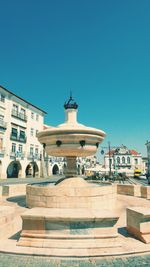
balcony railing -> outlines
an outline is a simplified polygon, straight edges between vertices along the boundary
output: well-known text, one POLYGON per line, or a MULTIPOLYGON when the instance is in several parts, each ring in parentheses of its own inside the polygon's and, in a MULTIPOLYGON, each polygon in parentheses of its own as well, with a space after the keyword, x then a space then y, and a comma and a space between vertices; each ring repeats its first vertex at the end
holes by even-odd
POLYGON ((0 120, 0 128, 6 130, 7 126, 7 123, 2 120, 0 120))
POLYGON ((26 122, 27 122, 27 115, 21 112, 15 111, 17 110, 12 110, 11 116, 12 115, 14 117, 26 122))
POLYGON ((34 161, 35 160, 40 160, 41 159, 41 155, 39 154, 32 153, 28 153, 27 155, 27 159, 30 160, 34 161))
POLYGON ((5 148, 0 148, 0 157, 4 157, 5 153, 5 148))
POLYGON ((118 167, 130 167, 131 165, 131 163, 116 163, 115 166, 118 167))
POLYGON ((24 159, 25 155, 25 153, 24 152, 20 152, 18 151, 14 152, 10 151, 10 158, 17 159, 24 159))
POLYGON ((19 136, 16 136, 11 134, 10 136, 10 140, 19 142, 24 143, 26 143, 27 140, 26 135, 24 138, 19 136))

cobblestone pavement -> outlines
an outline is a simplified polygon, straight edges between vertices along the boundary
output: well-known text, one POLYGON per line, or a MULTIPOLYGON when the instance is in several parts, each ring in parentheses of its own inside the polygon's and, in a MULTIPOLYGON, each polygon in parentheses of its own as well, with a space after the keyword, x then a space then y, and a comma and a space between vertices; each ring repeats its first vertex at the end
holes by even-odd
POLYGON ((21 256, 4 254, 0 253, 0 267, 97 267, 101 266, 106 267, 136 267, 149 267, 150 265, 150 255, 128 257, 118 258, 114 258, 90 259, 74 260, 54 259, 46 257, 28 256, 21 256))
POLYGON ((11 184, 20 184, 33 183, 48 182, 55 182, 59 180, 59 179, 63 177, 64 176, 58 175, 52 175, 46 178, 36 178, 32 177, 28 178, 12 178, 4 179, 0 179, 0 186, 11 184))

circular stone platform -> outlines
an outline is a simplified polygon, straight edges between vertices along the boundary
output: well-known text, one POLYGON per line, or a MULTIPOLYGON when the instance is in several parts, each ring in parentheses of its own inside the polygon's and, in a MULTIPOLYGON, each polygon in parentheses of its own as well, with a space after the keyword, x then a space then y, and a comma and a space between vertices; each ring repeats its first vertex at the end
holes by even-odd
MULTIPOLYGON (((101 251, 99 254, 99 250, 97 247, 93 252, 93 257, 116 256, 135 255, 139 254, 141 255, 146 253, 150 253, 150 244, 146 244, 136 239, 132 236, 126 231, 126 207, 132 207, 137 206, 146 207, 150 209, 150 202, 147 200, 138 197, 118 195, 117 198, 116 208, 112 211, 116 212, 120 217, 117 224, 118 232, 118 240, 121 245, 122 246, 118 248, 114 248, 110 247, 106 249, 104 246, 103 250, 101 247, 101 251)), ((17 245, 18 236, 16 234, 16 238, 14 237, 13 238, 9 237, 8 239, 3 239, 3 242, 0 242, 0 252, 19 254, 46 256, 65 257, 69 258, 71 257, 76 258, 81 257, 89 257, 88 250, 84 251, 84 256, 81 252, 81 248, 77 250, 81 253, 77 257, 77 252, 72 255, 70 249, 66 249, 65 256, 63 247, 61 250, 55 249, 35 247, 21 247, 17 245)), ((26 210, 22 207, 22 214, 26 210)), ((14 206, 17 211, 16 203, 14 206)), ((14 235, 17 233, 14 230, 14 235)), ((92 242, 94 245, 94 238, 92 242)))

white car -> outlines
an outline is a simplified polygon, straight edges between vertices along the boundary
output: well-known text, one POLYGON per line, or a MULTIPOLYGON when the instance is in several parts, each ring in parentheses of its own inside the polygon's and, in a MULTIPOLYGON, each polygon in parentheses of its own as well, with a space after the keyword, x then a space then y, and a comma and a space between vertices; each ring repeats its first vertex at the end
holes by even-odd
POLYGON ((142 179, 147 179, 146 175, 140 175, 139 178, 142 179))

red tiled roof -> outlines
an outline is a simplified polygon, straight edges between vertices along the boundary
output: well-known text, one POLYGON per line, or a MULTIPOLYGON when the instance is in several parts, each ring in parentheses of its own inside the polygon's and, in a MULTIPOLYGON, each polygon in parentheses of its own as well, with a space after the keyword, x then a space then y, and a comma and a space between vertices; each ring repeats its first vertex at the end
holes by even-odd
POLYGON ((132 155, 139 155, 139 153, 137 151, 133 150, 129 150, 132 155))
POLYGON ((44 125, 43 128, 45 130, 49 128, 49 126, 48 125, 44 125))
MULTIPOLYGON (((136 151, 134 150, 130 150, 128 151, 132 154, 130 155, 135 155, 135 156, 140 154, 136 151)), ((110 150, 110 156, 112 156, 115 152, 115 150, 110 150)), ((106 155, 109 155, 109 152, 107 152, 106 155)))

